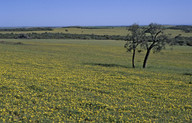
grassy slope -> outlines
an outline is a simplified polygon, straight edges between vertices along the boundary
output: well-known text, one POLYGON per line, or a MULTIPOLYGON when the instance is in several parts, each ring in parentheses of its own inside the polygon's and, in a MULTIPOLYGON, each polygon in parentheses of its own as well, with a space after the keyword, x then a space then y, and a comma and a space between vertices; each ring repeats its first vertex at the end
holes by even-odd
POLYGON ((120 41, 100 41, 92 40, 88 41, 78 40, 7 40, 10 41, 21 41, 26 45, 10 45, 0 44, 0 118, 0 122, 5 121, 43 122, 60 121, 101 121, 105 122, 120 121, 144 121, 175 122, 190 122, 192 115, 192 97, 191 99, 192 80, 191 76, 192 72, 192 47, 176 47, 172 50, 169 48, 160 53, 150 55, 147 69, 141 69, 143 54, 137 54, 136 65, 136 69, 131 69, 131 54, 126 53, 123 47, 124 42, 120 41))

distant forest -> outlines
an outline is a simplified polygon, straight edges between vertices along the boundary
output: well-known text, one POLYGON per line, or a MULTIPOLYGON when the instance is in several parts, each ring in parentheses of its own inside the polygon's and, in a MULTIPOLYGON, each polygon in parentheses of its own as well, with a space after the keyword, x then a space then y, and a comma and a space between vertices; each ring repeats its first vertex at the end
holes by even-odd
POLYGON ((177 25, 179 26, 174 26, 167 28, 170 29, 181 30, 185 32, 185 33, 189 33, 192 32, 192 26, 186 25, 177 25))
POLYGON ((126 36, 114 35, 102 35, 86 34, 78 34, 62 33, 50 33, 46 32, 44 33, 32 33, 20 34, 10 33, 6 33, 4 34, 0 33, 0 39, 85 39, 89 40, 87 39, 103 40, 123 40, 127 37, 126 36))
POLYGON ((0 29, 0 31, 53 31, 53 28, 49 27, 32 27, 30 28, 4 28, 0 29))

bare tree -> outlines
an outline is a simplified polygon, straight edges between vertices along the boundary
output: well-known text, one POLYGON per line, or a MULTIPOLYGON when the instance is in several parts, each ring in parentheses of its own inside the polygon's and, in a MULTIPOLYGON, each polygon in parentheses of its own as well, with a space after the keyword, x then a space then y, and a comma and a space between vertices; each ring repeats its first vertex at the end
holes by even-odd
POLYGON ((135 57, 136 49, 139 45, 140 44, 142 43, 142 40, 145 34, 144 32, 139 25, 135 24, 131 25, 129 28, 128 26, 128 31, 132 32, 131 33, 131 34, 132 35, 128 34, 126 40, 127 41, 125 45, 124 46, 127 50, 127 52, 129 52, 133 51, 132 58, 132 67, 135 68, 135 57))
POLYGON ((168 35, 164 34, 162 26, 158 24, 152 23, 147 27, 145 34, 146 32, 145 36, 145 40, 143 40, 142 45, 147 51, 145 56, 143 64, 143 68, 147 67, 146 66, 147 61, 150 53, 153 48, 154 53, 155 52, 158 52, 165 48, 165 45, 170 42, 169 41, 168 35))

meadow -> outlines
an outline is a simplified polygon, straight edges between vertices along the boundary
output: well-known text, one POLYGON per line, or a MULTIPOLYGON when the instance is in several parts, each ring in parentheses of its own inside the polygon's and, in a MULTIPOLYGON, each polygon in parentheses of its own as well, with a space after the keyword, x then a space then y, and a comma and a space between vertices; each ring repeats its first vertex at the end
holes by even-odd
POLYGON ((61 121, 70 122, 138 122, 192 122, 192 47, 186 46, 179 46, 169 47, 161 52, 156 54, 151 54, 146 69, 142 69, 142 63, 145 52, 136 54, 136 69, 131 68, 131 53, 127 53, 123 47, 125 42, 124 41, 100 40, 63 40, 49 39, 45 40, 41 39, 5 39, 4 41, 13 42, 8 44, 0 44, 0 122, 63 122, 61 121), (13 43, 15 42, 22 42, 22 44, 13 43))
MULTIPOLYGON (((100 27, 96 28, 96 27, 91 28, 87 28, 83 27, 82 28, 74 27, 69 27, 61 28, 63 27, 51 28, 54 30, 48 31, 0 31, 0 33, 4 34, 9 33, 21 34, 34 33, 46 33, 44 32, 51 33, 64 33, 69 34, 67 33, 74 34, 88 34, 92 35, 90 34, 99 35, 115 35, 126 36, 129 32, 127 31, 127 27, 123 26, 121 27, 100 27)), ((192 32, 186 33, 181 30, 167 29, 165 29, 165 33, 167 34, 171 34, 171 37, 174 37, 180 34, 185 37, 190 37, 192 36, 192 32)), ((166 27, 165 25, 164 27, 166 27)))

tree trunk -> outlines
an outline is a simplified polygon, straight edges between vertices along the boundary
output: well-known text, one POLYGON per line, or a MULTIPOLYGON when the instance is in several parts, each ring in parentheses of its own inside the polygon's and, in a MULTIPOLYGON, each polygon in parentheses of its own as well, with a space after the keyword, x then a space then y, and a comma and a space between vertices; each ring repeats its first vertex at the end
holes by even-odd
POLYGON ((135 68, 134 59, 135 61, 135 49, 133 49, 132 62, 132 67, 135 68))
POLYGON ((147 50, 144 60, 143 64, 143 68, 147 67, 146 66, 146 64, 148 59, 149 53, 150 55, 151 48, 147 49, 147 50))

